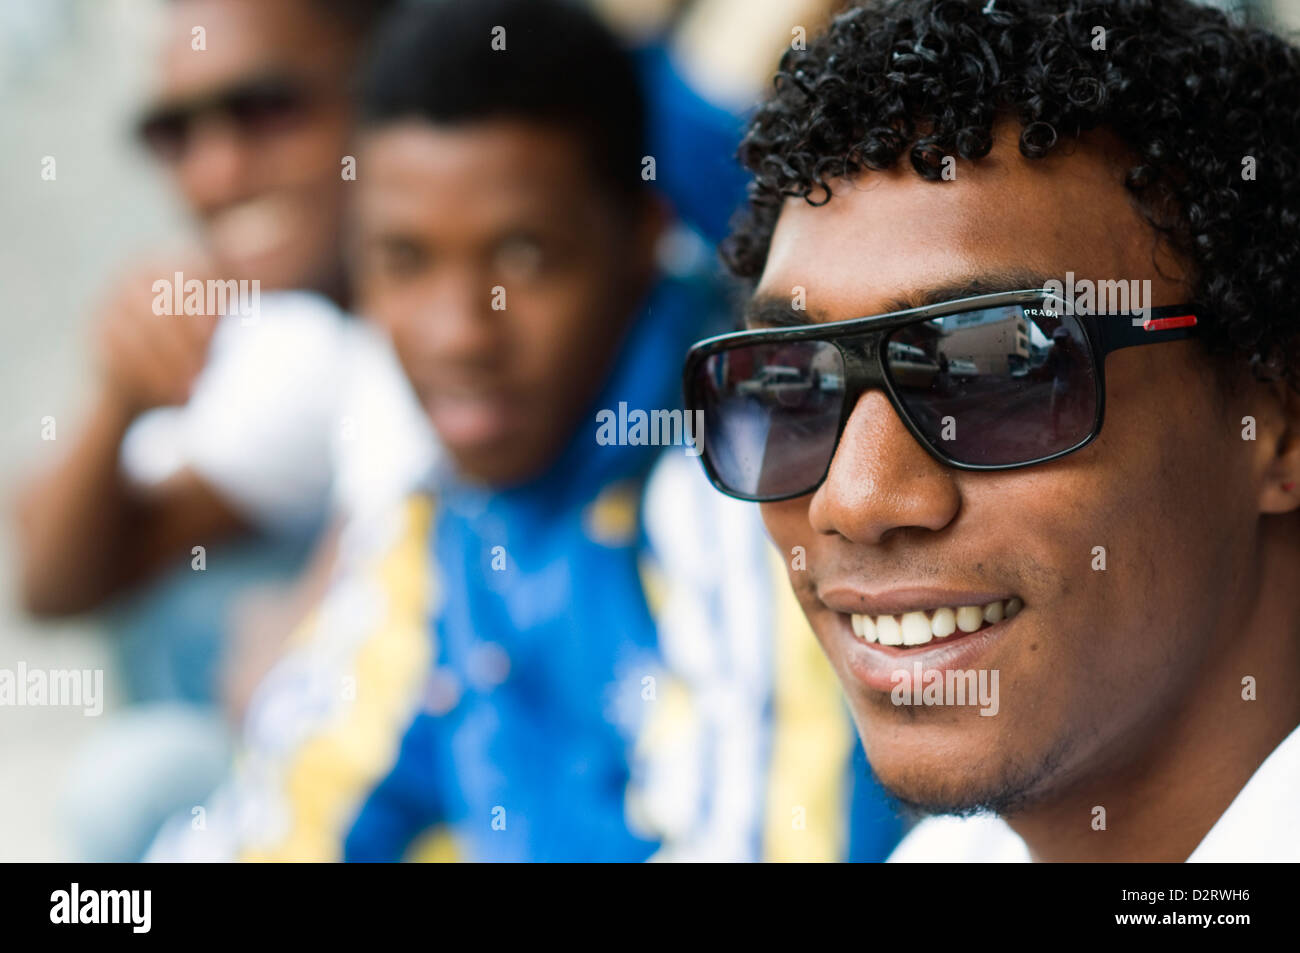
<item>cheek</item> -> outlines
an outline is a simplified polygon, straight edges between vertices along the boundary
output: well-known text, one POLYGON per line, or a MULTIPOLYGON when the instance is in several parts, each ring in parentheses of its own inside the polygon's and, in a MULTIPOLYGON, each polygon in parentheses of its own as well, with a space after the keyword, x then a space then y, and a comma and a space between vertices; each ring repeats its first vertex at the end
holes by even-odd
MULTIPOLYGON (((1231 571, 1220 543, 1231 536, 1209 487, 1230 484, 1235 463, 1205 438, 1216 415, 1208 404, 1201 406, 1187 383, 1167 378, 1153 388, 1121 385, 1108 389, 1108 413, 1101 437, 1084 451, 1016 479, 1016 493, 1003 495, 1001 507, 1014 500, 1018 531, 1031 565, 1052 566, 1058 578, 1045 606, 1039 664, 1060 665, 1071 677, 1059 683, 1064 693, 1089 696, 1093 705, 1118 711, 1148 707, 1194 677, 1218 626, 1216 594, 1231 571), (1185 395, 1177 401, 1152 399, 1155 393, 1185 395)), ((991 511, 999 494, 991 493, 987 506, 991 511)))
POLYGON ((407 333, 406 325, 415 323, 409 318, 416 303, 415 296, 407 289, 384 278, 378 269, 362 269, 359 274, 359 308, 372 323, 391 336, 395 343, 407 333))
POLYGON ((792 587, 806 609, 816 610, 811 601, 812 589, 816 574, 808 570, 818 563, 817 546, 819 539, 810 526, 808 515, 810 496, 773 503, 759 504, 762 518, 769 535, 790 571, 797 565, 806 571, 787 572, 792 587))
POLYGON ((808 518, 808 508, 810 496, 777 502, 759 504, 763 521, 770 535, 778 545, 788 549, 785 542, 807 535, 811 531, 808 518))
POLYGON ((420 401, 424 402, 429 396, 426 381, 429 376, 425 366, 428 362, 410 333, 406 331, 403 325, 399 324, 391 328, 376 320, 377 325, 389 335, 398 362, 420 401))
POLYGON ((1174 360, 1175 354, 1119 354, 1110 361, 1119 373, 1111 375, 1107 391, 1107 418, 1097 447, 1096 488, 1092 492, 1109 534, 1125 543, 1112 562, 1141 582, 1141 589, 1163 598, 1162 608, 1174 609, 1171 603, 1194 604, 1212 594, 1223 541, 1233 539, 1232 516, 1223 505, 1244 477, 1242 444, 1230 430, 1207 382, 1207 371, 1195 362, 1174 360))
MULTIPOLYGON (((332 114, 309 119, 300 126, 270 138, 263 152, 267 163, 267 173, 276 183, 284 186, 313 187, 315 196, 330 192, 342 193, 343 156, 356 154, 348 149, 349 127, 342 115, 332 114)), ((356 176, 361 178, 361 165, 357 163, 356 176)))
POLYGON ((517 288, 510 291, 510 325, 515 368, 530 385, 554 389, 558 393, 581 391, 609 372, 619 331, 627 327, 628 318, 603 305, 600 298, 585 282, 543 282, 532 288, 517 288))
POLYGON ((431 350, 423 335, 428 329, 428 322, 421 320, 421 299, 418 292, 407 292, 397 288, 372 286, 361 304, 362 313, 366 315, 366 320, 382 333, 388 336, 400 363, 407 376, 418 389, 428 375, 428 367, 435 359, 431 350))

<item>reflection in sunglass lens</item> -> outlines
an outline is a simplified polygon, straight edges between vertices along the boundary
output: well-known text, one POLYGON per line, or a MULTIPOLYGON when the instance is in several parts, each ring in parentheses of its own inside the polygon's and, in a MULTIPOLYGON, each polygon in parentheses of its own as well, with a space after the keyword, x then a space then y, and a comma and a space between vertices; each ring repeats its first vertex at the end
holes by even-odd
POLYGON ((1076 447, 1091 433, 1097 409, 1098 389, 1089 344, 1077 319, 1052 309, 1013 305, 943 316, 896 330, 885 341, 885 365, 895 391, 915 425, 936 449, 960 464, 992 466, 1026 463, 1076 447))
POLYGON ((824 341, 744 345, 711 355, 698 365, 690 382, 691 406, 705 410, 703 450, 717 478, 730 492, 752 498, 769 498, 806 492, 821 480, 831 459, 843 405, 845 378, 843 360, 837 347, 824 341))

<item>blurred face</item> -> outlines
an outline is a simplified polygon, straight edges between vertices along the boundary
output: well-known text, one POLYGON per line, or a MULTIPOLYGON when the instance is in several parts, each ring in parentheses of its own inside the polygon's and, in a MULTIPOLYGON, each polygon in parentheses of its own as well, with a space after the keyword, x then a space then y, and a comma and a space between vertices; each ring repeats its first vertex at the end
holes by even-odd
POLYGON ((650 209, 634 221, 589 175, 579 140, 562 129, 506 120, 442 127, 415 120, 381 126, 364 136, 360 158, 358 285, 363 312, 389 330, 405 370, 442 441, 463 474, 496 485, 512 485, 539 474, 561 450, 609 372, 610 362, 650 274, 656 225, 650 209))
MULTIPOLYGON (((791 582, 845 690, 874 771, 901 798, 936 812, 986 806, 1005 814, 1137 764, 1157 739, 1226 722, 1255 632, 1260 557, 1254 447, 1239 440, 1241 408, 1230 406, 1195 341, 1119 350, 1106 360, 1106 420, 1098 440, 1072 456, 1021 470, 981 473, 946 468, 917 445, 879 390, 865 392, 851 414, 825 483, 808 496, 762 506, 765 522, 784 554, 804 546, 807 569, 790 571, 791 582), (916 662, 924 671, 998 672, 996 714, 983 715, 978 704, 896 704, 894 671, 912 672, 916 662), (929 624, 939 609, 999 605, 972 630, 910 646, 885 646, 854 635, 854 614, 879 619, 918 611, 929 624), (1002 617, 1011 599, 1019 613, 1002 617)), ((971 293, 999 291, 980 276, 1021 272, 1083 279, 1151 279, 1155 306, 1184 303, 1188 297, 1169 258, 1156 270, 1154 235, 1132 208, 1117 167, 1102 148, 1081 144, 1072 154, 1034 162, 1019 157, 1013 136, 979 164, 961 164, 955 181, 931 184, 902 169, 837 183, 833 200, 819 208, 792 199, 782 212, 757 294, 788 299, 796 285, 807 288, 809 314, 816 322, 841 320, 902 308, 937 289, 969 284, 971 293)))
POLYGON ((320 13, 309 0, 184 0, 170 4, 160 80, 142 130, 146 142, 167 166, 187 203, 198 217, 211 254, 220 270, 239 278, 259 278, 267 288, 306 287, 332 291, 339 280, 340 218, 344 194, 340 160, 349 153, 350 107, 345 93, 356 42, 339 23, 320 13), (203 27, 204 49, 193 49, 195 27, 203 27))

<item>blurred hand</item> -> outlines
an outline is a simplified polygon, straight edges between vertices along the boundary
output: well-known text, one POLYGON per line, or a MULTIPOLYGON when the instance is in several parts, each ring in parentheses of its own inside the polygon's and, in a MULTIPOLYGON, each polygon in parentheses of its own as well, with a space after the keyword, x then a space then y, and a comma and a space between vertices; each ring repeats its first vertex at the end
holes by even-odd
POLYGON ((133 416, 155 407, 184 404, 189 398, 193 384, 204 365, 219 315, 155 314, 154 304, 161 294, 153 289, 155 281, 166 280, 169 287, 160 296, 168 305, 175 300, 171 288, 177 272, 182 272, 183 280, 212 278, 211 265, 197 257, 189 261, 171 261, 132 268, 112 290, 94 322, 105 397, 122 405, 133 416))
POLYGON ((299 608, 293 600, 293 588, 288 585, 266 585, 241 592, 230 610, 229 619, 230 640, 227 646, 219 682, 219 693, 227 716, 233 725, 242 724, 255 691, 271 668, 283 653, 285 642, 301 619, 299 608))

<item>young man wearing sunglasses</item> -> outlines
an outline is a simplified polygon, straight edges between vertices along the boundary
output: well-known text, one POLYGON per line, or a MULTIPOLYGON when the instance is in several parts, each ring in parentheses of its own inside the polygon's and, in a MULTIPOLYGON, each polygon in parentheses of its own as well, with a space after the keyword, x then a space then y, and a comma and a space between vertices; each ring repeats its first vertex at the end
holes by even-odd
POLYGON ((786 54, 773 98, 754 117, 741 156, 756 176, 749 216, 728 245, 732 267, 756 282, 745 331, 698 344, 685 364, 688 405, 705 413, 705 467, 718 489, 760 504, 778 548, 806 554, 789 579, 844 689, 876 777, 905 804, 931 815, 895 851, 896 860, 1300 860, 1294 796, 1300 781, 1300 352, 1294 303, 1300 294, 1300 53, 1276 37, 1190 3, 1042 2, 957 3, 904 0, 847 11, 810 49, 786 54), (1061 292, 1075 278, 1093 288, 1149 282, 1150 299, 1102 310, 1061 292))

